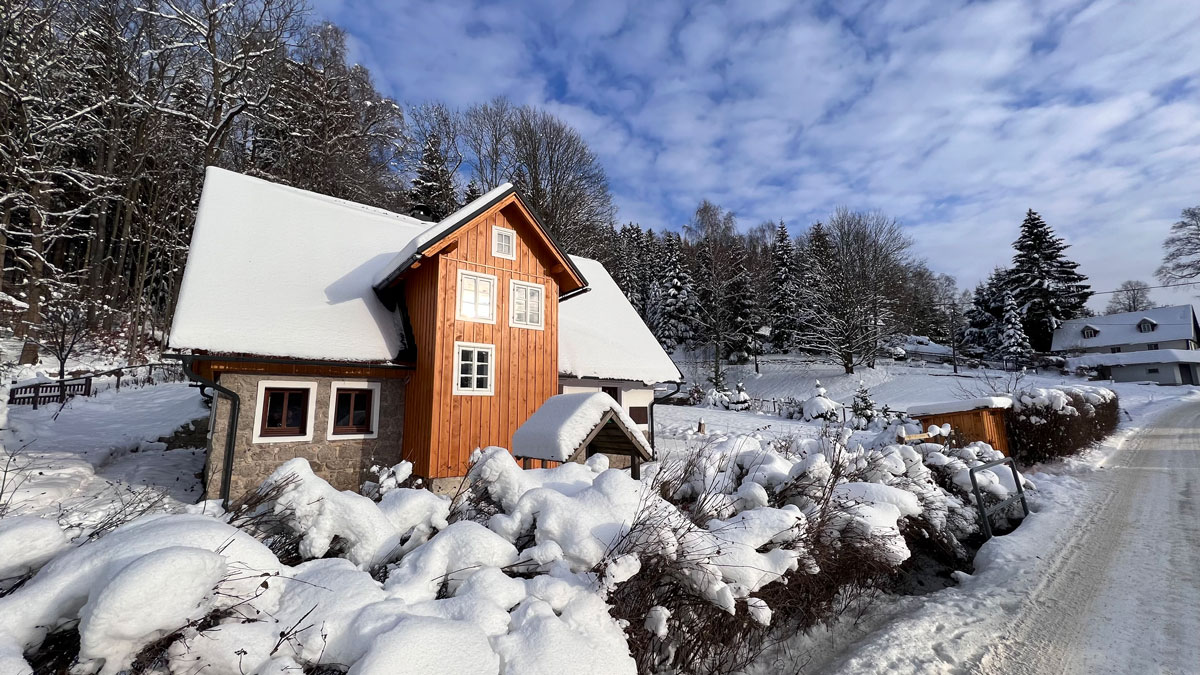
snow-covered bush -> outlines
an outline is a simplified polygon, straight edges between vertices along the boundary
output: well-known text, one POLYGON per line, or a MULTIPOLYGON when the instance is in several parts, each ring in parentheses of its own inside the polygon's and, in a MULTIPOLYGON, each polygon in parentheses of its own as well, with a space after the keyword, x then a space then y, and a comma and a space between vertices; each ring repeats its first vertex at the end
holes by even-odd
POLYGON ((746 391, 743 383, 739 382, 736 386, 735 390, 728 398, 727 408, 731 410, 740 411, 748 410, 751 405, 751 399, 749 395, 746 391))
POLYGON ((17 572, 39 569, 35 575, 0 601, 0 672, 28 673, 26 655, 58 650, 82 672, 117 673, 134 665, 153 672, 254 673, 317 672, 335 666, 353 673, 731 672, 749 663, 775 631, 803 629, 832 616, 847 599, 887 584, 916 547, 936 546, 961 557, 961 539, 973 533, 970 506, 955 487, 953 461, 966 466, 984 456, 982 447, 969 456, 932 445, 912 448, 888 442, 867 448, 851 441, 852 431, 829 426, 820 439, 714 435, 691 452, 645 466, 642 480, 610 468, 604 455, 550 469, 523 470, 504 448, 488 448, 475 455, 465 488, 456 500, 405 486, 406 466, 379 471, 379 501, 329 487, 301 458, 284 463, 259 491, 225 515, 147 515, 98 539, 70 548, 47 520, 0 526, 0 547, 15 527, 43 543, 14 563, 17 572))
POLYGON ((838 420, 840 411, 844 406, 828 397, 825 389, 818 380, 814 386, 814 393, 812 397, 805 401, 802 407, 802 416, 805 421, 823 420, 829 422, 834 422, 838 420))
POLYGON ((1005 417, 1011 452, 1023 464, 1036 463, 1074 454, 1102 440, 1115 431, 1119 421, 1119 402, 1116 393, 1106 388, 1084 385, 1065 385, 1051 388, 1027 388, 1017 391, 1013 396, 1013 406, 1005 417))

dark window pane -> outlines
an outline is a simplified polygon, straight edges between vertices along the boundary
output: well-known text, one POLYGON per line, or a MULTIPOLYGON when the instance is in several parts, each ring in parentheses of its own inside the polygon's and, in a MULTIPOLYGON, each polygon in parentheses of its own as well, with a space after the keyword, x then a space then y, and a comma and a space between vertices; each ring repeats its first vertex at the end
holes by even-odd
POLYGON ((485 364, 489 362, 489 352, 481 350, 476 353, 476 362, 480 364, 485 364))
POLYGON ((484 390, 488 388, 487 379, 486 377, 480 377, 476 379, 476 388, 479 389, 484 390))
POLYGON ((266 427, 270 428, 274 427, 277 428, 282 426, 283 420, 284 401, 287 393, 280 391, 273 391, 268 393, 268 398, 266 412, 266 427))
POLYGON ((468 363, 472 361, 472 350, 466 349, 462 349, 460 355, 460 362, 468 363))
POLYGON ((307 392, 296 391, 290 393, 287 400, 286 409, 286 426, 290 428, 300 429, 302 433, 306 416, 306 407, 307 392))
POLYGON ((488 373, 488 364, 484 363, 480 363, 476 368, 475 374, 478 376, 486 376, 488 373))
POLYGON ((465 375, 470 375, 472 372, 472 364, 469 362, 463 362, 460 366, 460 374, 465 375))
POLYGON ((470 389, 471 385, 472 378, 469 376, 460 377, 460 388, 465 389, 470 389))
POLYGON ((344 426, 349 425, 352 396, 352 394, 345 392, 339 392, 337 396, 334 421, 335 426, 344 426))
POLYGON ((355 409, 353 415, 353 425, 357 427, 364 427, 367 423, 367 414, 365 410, 355 409))

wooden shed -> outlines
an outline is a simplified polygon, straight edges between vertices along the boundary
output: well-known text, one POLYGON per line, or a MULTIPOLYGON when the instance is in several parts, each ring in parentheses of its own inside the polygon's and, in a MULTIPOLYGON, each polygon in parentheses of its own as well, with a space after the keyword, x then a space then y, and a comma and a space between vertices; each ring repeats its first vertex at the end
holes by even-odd
MULTIPOLYGON (((561 394, 550 398, 514 433, 512 453, 516 458, 557 463, 568 461, 580 461, 600 453, 615 459, 628 461, 632 477, 640 479, 640 464, 653 458, 649 442, 623 408, 608 394, 598 392, 561 394)), ((613 466, 623 468, 624 461, 620 461, 613 466)))
POLYGON ((924 428, 934 425, 940 426, 948 423, 964 443, 984 441, 1008 457, 1009 451, 1005 420, 1008 409, 1012 406, 1012 399, 1002 395, 982 398, 911 406, 907 411, 909 416, 920 422, 924 428))

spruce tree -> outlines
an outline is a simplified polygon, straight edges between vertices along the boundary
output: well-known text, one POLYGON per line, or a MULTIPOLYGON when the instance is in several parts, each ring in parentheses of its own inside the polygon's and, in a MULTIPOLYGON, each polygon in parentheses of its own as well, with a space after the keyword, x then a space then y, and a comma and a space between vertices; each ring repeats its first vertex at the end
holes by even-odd
POLYGON ((1011 293, 1005 293, 1001 338, 1000 354, 1006 361, 1010 360, 1017 364, 1027 361, 1033 352, 1023 327, 1022 317, 1014 297, 1011 293))
POLYGON ((770 289, 769 324, 771 328, 771 341, 776 350, 787 354, 795 341, 798 328, 798 314, 799 304, 797 282, 795 274, 796 251, 785 224, 781 219, 776 228, 775 238, 771 246, 772 275, 770 289))
POLYGON ((965 313, 967 324, 964 340, 968 352, 973 356, 979 357, 996 355, 1000 349, 1005 294, 1008 281, 1009 271, 998 267, 991 274, 987 280, 978 284, 974 292, 971 306, 965 313))
POLYGON ((729 320, 728 357, 731 362, 745 362, 760 353, 761 335, 758 330, 762 327, 760 306, 745 263, 745 250, 739 241, 735 247, 738 262, 732 268, 732 276, 728 289, 728 316, 729 320))
POLYGON ((1021 234, 1014 243, 1013 267, 1006 286, 1012 292, 1023 319, 1024 328, 1033 348, 1038 351, 1049 351, 1054 330, 1064 321, 1080 316, 1091 294, 1086 277, 1076 271, 1079 265, 1064 256, 1068 245, 1030 208, 1021 227, 1021 234))
POLYGON ((664 349, 670 352, 680 346, 689 345, 693 339, 696 320, 695 298, 692 279, 687 269, 681 253, 681 240, 678 234, 668 234, 663 238, 662 271, 659 282, 661 305, 659 316, 657 336, 664 349))
POLYGON ((442 220, 459 208, 454 187, 454 179, 440 146, 440 142, 436 134, 430 134, 425 143, 410 193, 411 209, 414 216, 435 222, 442 220))
POLYGON ((815 337, 812 325, 817 309, 825 295, 825 275, 821 272, 834 264, 833 248, 828 233, 821 222, 817 222, 810 228, 804 246, 797 253, 799 271, 797 289, 797 314, 798 334, 794 341, 801 349, 812 351, 815 337))
POLYGON ((642 271, 643 233, 639 224, 629 223, 621 227, 619 234, 619 253, 613 273, 614 279, 625 296, 640 316, 644 316, 644 308, 641 278, 642 271))
POLYGON ((463 201, 464 205, 474 201, 484 194, 479 184, 475 178, 471 178, 464 190, 463 201))

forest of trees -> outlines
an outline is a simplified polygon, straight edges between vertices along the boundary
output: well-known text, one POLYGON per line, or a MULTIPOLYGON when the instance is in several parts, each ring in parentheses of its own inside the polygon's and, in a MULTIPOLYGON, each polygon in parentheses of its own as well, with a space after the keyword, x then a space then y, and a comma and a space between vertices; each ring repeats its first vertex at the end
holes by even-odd
POLYGON ((722 360, 745 362, 768 350, 826 355, 849 371, 872 362, 892 337, 914 333, 991 356, 1027 349, 1015 336, 1006 296, 1011 295, 1031 349, 1044 350, 1054 323, 1084 311, 1088 288, 1063 253, 1065 246, 1031 210, 1022 231, 1012 269, 998 271, 973 294, 960 293, 953 277, 930 271, 896 221, 881 213, 839 209, 811 227, 791 228, 780 220, 740 228, 734 213, 704 200, 680 232, 617 224, 605 170, 578 131, 543 109, 498 98, 457 110, 437 101, 403 105, 378 92, 367 69, 349 62, 344 31, 315 17, 300 0, 182 0, 168 3, 140 0, 83 3, 52 0, 14 0, 0 5, 0 302, 14 331, 36 341, 48 316, 84 316, 90 331, 107 335, 128 358, 143 356, 148 338, 168 331, 206 166, 213 165, 430 220, 438 220, 491 189, 511 180, 565 250, 602 261, 666 349, 700 353, 712 363, 711 380, 721 385, 722 360))

